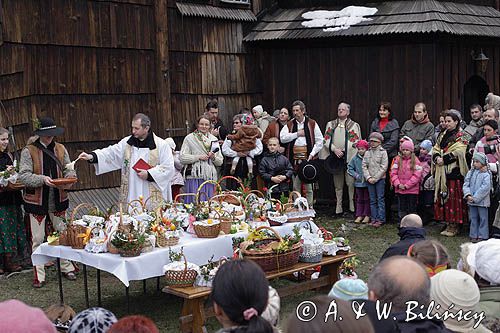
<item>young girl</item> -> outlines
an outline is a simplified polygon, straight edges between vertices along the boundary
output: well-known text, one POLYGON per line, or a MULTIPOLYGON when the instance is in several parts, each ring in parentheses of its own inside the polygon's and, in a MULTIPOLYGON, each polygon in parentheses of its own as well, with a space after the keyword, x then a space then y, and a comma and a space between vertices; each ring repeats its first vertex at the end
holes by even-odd
POLYGON ((467 174, 464 181, 463 189, 464 197, 466 200, 469 207, 470 231, 469 237, 472 242, 476 242, 489 239, 488 218, 488 208, 490 205, 490 192, 492 181, 490 172, 488 168, 488 161, 486 155, 480 152, 476 152, 473 156, 473 167, 467 174))
POLYGON ((370 202, 368 190, 368 184, 363 175, 362 162, 365 154, 369 147, 368 141, 360 140, 356 143, 357 153, 349 162, 347 171, 350 176, 354 178, 355 196, 355 217, 356 215, 355 223, 366 223, 370 222, 370 202))
POLYGON ((408 214, 416 213, 417 207, 417 201, 420 188, 420 183, 422 168, 419 161, 415 155, 414 150, 414 145, 412 141, 406 140, 402 142, 400 149, 400 154, 394 160, 390 174, 392 184, 398 197, 398 217, 400 222, 402 218, 408 214))
POLYGON ((433 240, 424 240, 416 243, 410 246, 408 252, 408 256, 413 258, 418 261, 424 265, 429 277, 431 277, 438 273, 451 267, 448 252, 446 248, 442 244, 437 241, 433 240))
POLYGON ((432 148, 432 144, 430 140, 424 140, 420 146, 420 151, 419 160, 422 168, 422 172, 420 188, 420 192, 418 200, 417 213, 422 219, 424 225, 429 223, 434 217, 433 210, 434 199, 433 201, 435 187, 434 184, 434 179, 431 172, 432 155, 431 154, 432 148))
POLYGON ((225 333, 234 332, 242 333, 246 332, 251 333, 272 333, 273 329, 270 323, 261 316, 268 304, 269 285, 265 275, 261 268, 251 261, 245 260, 234 260, 223 264, 218 270, 214 278, 211 296, 213 301, 215 315, 217 319, 223 327, 218 333, 225 333))
MULTIPOLYGON (((19 271, 23 268, 12 261, 13 257, 16 253, 21 252, 26 244, 26 238, 20 212, 20 207, 22 200, 20 191, 11 191, 8 185, 5 187, 0 186, 0 255, 3 255, 4 270, 0 269, 0 274, 7 272, 14 272, 19 271)), ((13 160, 11 155, 7 150, 9 139, 9 132, 4 128, 0 128, 0 171, 14 171, 13 160)))
POLYGON ((362 164, 363 174, 368 183, 368 188, 370 200, 371 222, 372 226, 377 228, 385 223, 385 194, 384 192, 386 172, 388 165, 388 156, 386 151, 382 148, 383 136, 377 132, 372 132, 369 137, 370 145, 370 149, 365 153, 362 164))

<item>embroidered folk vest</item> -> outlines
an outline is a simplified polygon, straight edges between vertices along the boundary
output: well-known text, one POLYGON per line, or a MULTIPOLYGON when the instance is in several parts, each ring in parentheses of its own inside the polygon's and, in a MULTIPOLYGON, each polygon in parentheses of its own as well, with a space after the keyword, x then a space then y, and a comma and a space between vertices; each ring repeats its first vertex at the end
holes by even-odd
MULTIPOLYGON (((24 191, 23 198, 25 203, 24 208, 26 212, 39 215, 45 215, 49 213, 49 191, 53 189, 54 193, 55 206, 56 212, 61 212, 66 210, 69 206, 69 202, 67 194, 65 190, 55 188, 51 188, 44 184, 43 186, 36 188, 26 188, 24 191)), ((57 163, 43 153, 39 148, 32 144, 27 146, 33 162, 33 174, 44 175, 44 165, 55 164, 57 169, 57 177, 62 179, 63 173, 57 165, 57 163)), ((64 165, 64 159, 65 149, 63 145, 55 142, 54 151, 55 155, 60 162, 64 165)))

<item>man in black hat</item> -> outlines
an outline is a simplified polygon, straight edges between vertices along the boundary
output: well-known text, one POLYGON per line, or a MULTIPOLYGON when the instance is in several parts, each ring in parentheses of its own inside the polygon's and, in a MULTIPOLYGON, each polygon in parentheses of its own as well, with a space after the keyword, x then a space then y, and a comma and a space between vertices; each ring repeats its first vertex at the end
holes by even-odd
POLYGON ((323 136, 317 123, 312 119, 306 116, 306 109, 305 105, 302 101, 298 100, 292 103, 292 110, 294 118, 287 123, 282 129, 280 133, 280 139, 282 143, 289 143, 285 153, 290 160, 295 169, 295 173, 292 178, 293 184, 293 190, 302 193, 301 188, 304 183, 306 191, 306 195, 309 206, 312 207, 313 203, 313 186, 309 183, 305 183, 297 176, 298 167, 302 162, 314 159, 323 146, 323 136))
MULTIPOLYGON (((64 129, 56 126, 54 120, 48 117, 40 119, 40 123, 34 133, 39 138, 24 148, 21 154, 19 177, 19 181, 26 186, 23 197, 24 201, 24 209, 29 215, 33 252, 43 243, 46 236, 46 230, 54 229, 58 231, 64 230, 65 226, 63 219, 70 202, 66 192, 70 185, 56 186, 52 181, 57 178, 77 177, 75 171, 63 167, 70 162, 69 154, 63 145, 54 141, 54 137, 62 134, 64 129)), ((34 278, 33 287, 39 288, 45 284, 45 273, 43 265, 36 265, 34 269, 34 278)), ((64 276, 70 280, 75 280, 74 267, 68 260, 61 260, 61 268, 64 276)))

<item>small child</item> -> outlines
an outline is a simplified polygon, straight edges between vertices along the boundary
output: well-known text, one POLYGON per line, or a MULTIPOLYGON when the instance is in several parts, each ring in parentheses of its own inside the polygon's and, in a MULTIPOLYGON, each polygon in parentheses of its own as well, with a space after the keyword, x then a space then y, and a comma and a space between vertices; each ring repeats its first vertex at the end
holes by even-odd
POLYGON ((176 196, 180 194, 181 190, 184 185, 184 180, 183 176, 181 172, 183 165, 180 161, 180 152, 175 150, 176 146, 175 141, 171 138, 166 138, 165 140, 172 150, 172 153, 174 161, 174 173, 171 180, 171 184, 172 200, 175 200, 176 196))
POLYGON ((370 149, 365 153, 362 164, 363 174, 368 183, 368 190, 370 199, 371 225, 377 228, 381 226, 385 223, 385 192, 384 194, 386 172, 388 165, 388 157, 387 152, 383 149, 381 145, 384 139, 381 133, 377 132, 372 132, 369 137, 370 145, 370 149))
POLYGON ((293 167, 290 162, 290 160, 280 153, 278 151, 280 146, 279 139, 275 137, 271 137, 268 141, 267 147, 269 151, 261 160, 259 167, 259 173, 265 182, 267 187, 270 188, 275 184, 279 184, 279 186, 274 187, 270 197, 275 199, 279 199, 283 193, 284 197, 289 195, 289 180, 292 179, 293 173, 293 167))
POLYGON ((442 271, 451 268, 450 261, 447 249, 439 242, 435 240, 423 240, 413 244, 409 247, 407 256, 412 258, 423 264, 427 273, 430 278, 442 271))
POLYGON ((414 146, 413 142, 409 140, 406 140, 401 143, 400 149, 400 153, 394 160, 390 173, 391 183, 393 186, 398 197, 398 217, 400 223, 402 218, 408 214, 416 213, 417 209, 417 201, 420 188, 420 183, 422 171, 419 160, 417 158, 414 152, 414 146))
POLYGON ((369 147, 367 140, 360 140, 356 143, 357 153, 348 164, 347 171, 350 176, 354 178, 355 196, 355 217, 356 215, 355 223, 370 223, 370 202, 368 190, 368 184, 363 175, 362 162, 365 154, 369 147))
MULTIPOLYGON (((254 123, 253 117, 250 115, 243 115, 241 118, 242 125, 235 134, 231 134, 226 137, 231 141, 231 149, 236 152, 248 152, 256 148, 256 140, 262 138, 262 133, 260 129, 254 123)), ((230 172, 231 175, 234 175, 238 163, 240 158, 241 157, 237 156, 233 158, 231 167, 230 172)), ((251 175, 253 172, 253 160, 251 156, 246 156, 246 160, 249 172, 251 175)))
POLYGON ((469 207, 470 229, 470 240, 473 242, 477 242, 489 239, 488 218, 488 208, 490 205, 490 192, 492 181, 490 172, 488 168, 488 160, 485 154, 477 151, 473 156, 473 167, 467 174, 464 181, 463 190, 464 195, 469 207))
POLYGON ((434 217, 434 189, 435 191, 434 178, 431 173, 431 169, 432 153, 431 155, 432 147, 432 142, 429 140, 424 140, 420 145, 420 150, 419 159, 422 169, 421 183, 418 203, 417 210, 418 215, 421 216, 424 225, 428 224, 434 217))

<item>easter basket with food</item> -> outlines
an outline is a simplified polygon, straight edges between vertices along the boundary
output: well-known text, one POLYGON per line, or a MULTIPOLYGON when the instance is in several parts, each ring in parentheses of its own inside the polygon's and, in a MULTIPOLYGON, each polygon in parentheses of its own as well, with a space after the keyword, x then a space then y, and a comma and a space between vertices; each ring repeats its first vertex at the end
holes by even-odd
POLYGON ((195 282, 196 278, 199 274, 200 270, 199 266, 188 262, 185 256, 182 251, 179 253, 172 252, 169 248, 169 257, 171 262, 163 267, 163 271, 165 275, 166 283, 168 286, 179 287, 191 287, 195 282), (184 262, 179 261, 184 258, 184 262))

